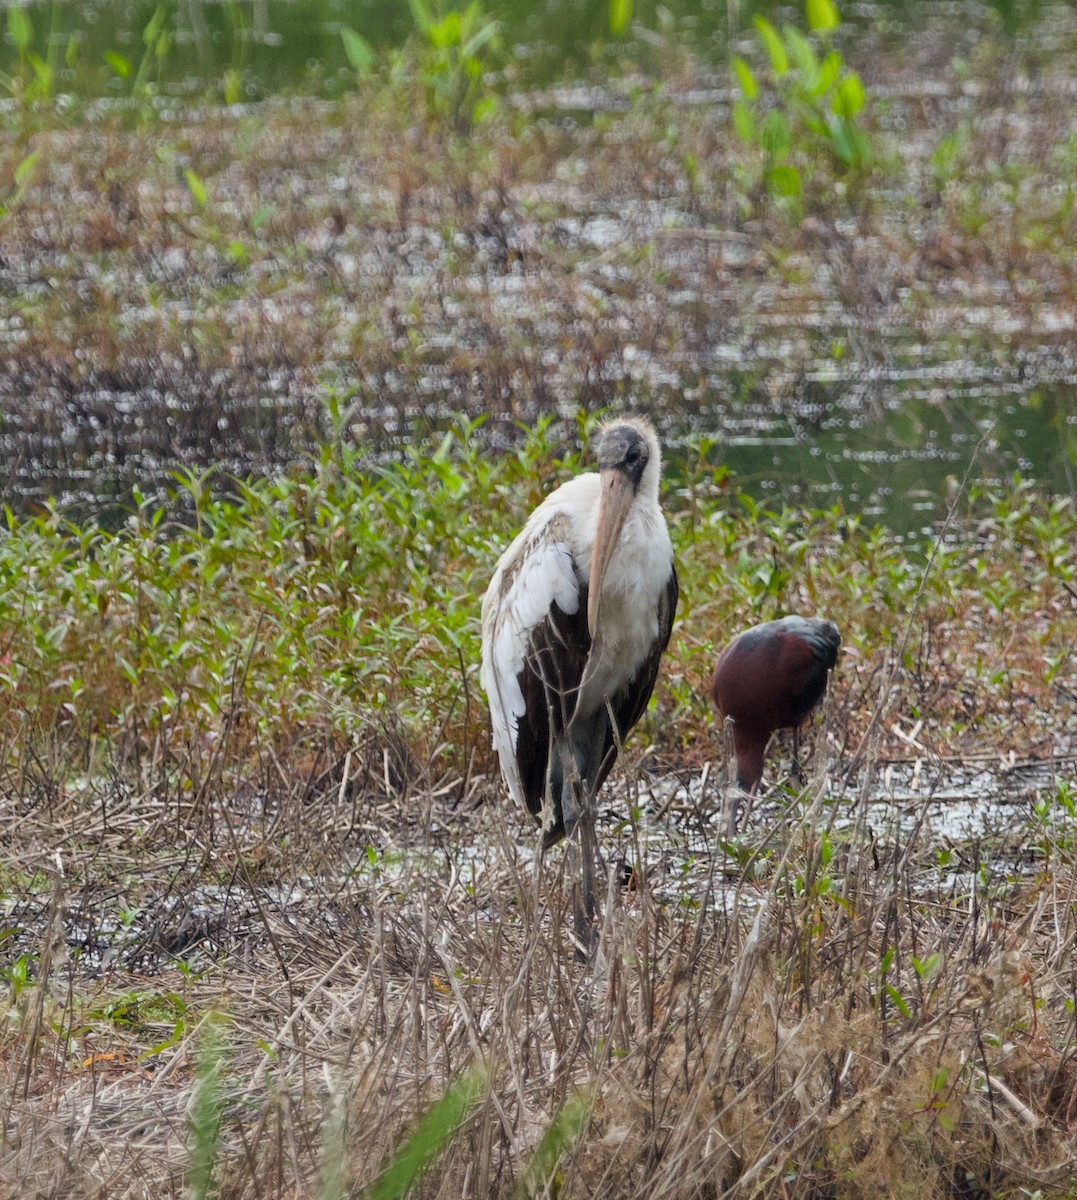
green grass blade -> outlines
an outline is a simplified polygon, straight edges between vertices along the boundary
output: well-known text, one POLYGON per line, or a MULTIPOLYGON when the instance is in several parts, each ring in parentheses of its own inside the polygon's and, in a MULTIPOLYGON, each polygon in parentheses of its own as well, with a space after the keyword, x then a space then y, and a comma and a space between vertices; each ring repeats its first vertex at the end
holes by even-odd
POLYGON ((544 1193, 553 1178, 559 1162, 583 1137, 590 1123, 593 1099, 589 1093, 576 1093, 567 1099, 546 1130, 534 1153, 525 1175, 521 1179, 516 1193, 520 1199, 544 1193))
POLYGON ((452 1140, 460 1125, 481 1097, 487 1086, 487 1075, 482 1067, 474 1067, 450 1085, 440 1100, 435 1103, 421 1119, 415 1130, 399 1148, 386 1168, 373 1184, 369 1194, 370 1200, 403 1200, 421 1174, 452 1140))
POLYGON ((221 1036, 212 1014, 204 1026, 203 1038, 197 1060, 195 1084, 190 1116, 187 1194, 189 1200, 204 1200, 213 1194, 213 1176, 220 1145, 220 1129, 223 1104, 223 1092, 221 1084, 225 1058, 221 1036))

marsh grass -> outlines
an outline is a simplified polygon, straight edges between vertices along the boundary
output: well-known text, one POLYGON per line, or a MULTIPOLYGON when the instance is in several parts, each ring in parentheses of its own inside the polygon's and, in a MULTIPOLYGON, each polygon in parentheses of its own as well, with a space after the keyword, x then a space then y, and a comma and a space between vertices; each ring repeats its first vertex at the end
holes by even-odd
MULTIPOLYGON (((299 853, 277 862, 271 878, 238 870, 222 889, 220 930, 187 948, 187 974, 162 947, 166 921, 149 921, 126 940, 145 965, 102 970, 94 955, 42 958, 31 1004, 5 1021, 4 1174, 22 1194, 61 1188, 69 1195, 180 1194, 185 1172, 209 1146, 216 1194, 231 1196, 404 1195, 411 1179, 417 1195, 775 1195, 907 1196, 1016 1195, 1021 1186, 1069 1196, 1073 1177, 1072 1127, 1077 1086, 1073 1008, 1074 870, 1071 850, 1023 878, 989 869, 956 885, 943 884, 932 845, 857 837, 826 842, 827 811, 813 791, 804 807, 751 829, 752 854, 741 862, 699 839, 696 873, 670 887, 664 854, 634 856, 633 836, 604 832, 610 857, 627 854, 635 867, 630 893, 611 886, 597 967, 588 973, 575 964, 558 861, 535 874, 493 806, 466 816, 419 798, 397 800, 389 825, 398 856, 357 854, 342 836, 316 875, 299 853), (207 1058, 195 1027, 161 1045, 149 1002, 141 1022, 108 1019, 99 998, 133 986, 147 998, 180 988, 189 1014, 225 1008, 220 1049, 207 1058)), ((149 874, 116 821, 109 850, 59 850, 65 873, 53 909, 69 916, 102 887, 107 865, 157 913, 167 878, 189 920, 207 878, 228 871, 223 853, 177 882, 176 859, 149 874)), ((86 829, 102 821, 102 798, 67 803, 70 822, 86 829)), ((348 818, 333 804, 316 815, 327 840, 348 818)), ((50 826, 35 813, 23 835, 47 851, 50 826)), ((241 834, 232 850, 257 859, 258 840, 241 834)), ((609 801, 622 804, 623 776, 609 801)))
POLYGON ((226 487, 184 476, 171 506, 140 503, 117 532, 50 513, 9 522, 0 540, 2 785, 5 1015, 0 1030, 0 1179, 17 1194, 290 1196, 867 1196, 1072 1195, 1077 1094, 1072 755, 1074 508, 1027 489, 968 498, 930 554, 838 512, 769 511, 733 495, 703 457, 667 500, 685 597, 654 703, 605 796, 601 843, 611 869, 596 967, 574 963, 560 853, 536 865, 533 838, 501 797, 476 684, 477 598, 500 548, 538 497, 537 483, 579 470, 579 451, 547 422, 501 457, 485 452, 481 424, 465 423, 390 465, 362 458, 336 405, 337 435, 307 472, 226 487), (764 619, 786 609, 825 612, 842 626, 845 649, 805 791, 757 806, 739 843, 718 836, 723 743, 701 698, 717 646, 748 611, 764 619), (966 759, 1026 764, 984 788, 984 806, 1010 801, 993 834, 934 842, 927 811, 966 759), (904 769, 913 781, 881 823, 872 807, 904 769))

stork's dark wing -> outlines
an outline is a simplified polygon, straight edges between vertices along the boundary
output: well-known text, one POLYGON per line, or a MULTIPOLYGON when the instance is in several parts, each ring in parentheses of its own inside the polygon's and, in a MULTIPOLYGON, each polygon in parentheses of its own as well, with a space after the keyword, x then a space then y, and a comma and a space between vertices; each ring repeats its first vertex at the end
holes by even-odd
MULTIPOLYGON (((528 811, 541 818, 546 797, 550 750, 554 737, 564 732, 572 718, 591 643, 587 622, 587 588, 581 583, 579 606, 575 613, 565 614, 555 602, 544 621, 531 630, 529 651, 518 679, 525 701, 525 712, 519 723, 516 751, 516 758, 528 811)), ((554 807, 547 824, 547 840, 554 841, 563 833, 560 805, 560 782, 552 788, 551 801, 554 807)))
POLYGON ((481 679, 489 701, 492 732, 504 779, 515 799, 537 817, 542 813, 550 745, 550 717, 553 713, 555 730, 561 727, 564 713, 573 703, 590 647, 586 618, 587 592, 571 550, 568 519, 555 506, 539 509, 502 557, 483 601, 481 679))

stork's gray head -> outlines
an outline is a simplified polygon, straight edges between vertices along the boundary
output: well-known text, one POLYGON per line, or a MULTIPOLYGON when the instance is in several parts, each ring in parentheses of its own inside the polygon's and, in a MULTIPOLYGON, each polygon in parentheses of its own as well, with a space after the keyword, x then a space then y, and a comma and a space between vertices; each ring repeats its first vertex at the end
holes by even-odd
POLYGON ((639 491, 642 479, 649 465, 653 463, 655 468, 652 472, 655 490, 660 467, 660 452, 656 434, 648 421, 640 418, 619 418, 605 425, 599 433, 596 445, 596 454, 600 473, 615 470, 625 475, 630 482, 633 494, 639 491))

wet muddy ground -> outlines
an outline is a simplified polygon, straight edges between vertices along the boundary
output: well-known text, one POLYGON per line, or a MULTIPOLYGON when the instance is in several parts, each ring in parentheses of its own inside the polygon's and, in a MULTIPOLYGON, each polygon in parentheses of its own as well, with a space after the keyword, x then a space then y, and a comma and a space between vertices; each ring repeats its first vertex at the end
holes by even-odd
MULTIPOLYGON (((273 925, 345 943, 356 921, 367 922, 371 895, 381 895, 388 906, 378 917, 392 937, 403 936, 430 900, 426 885, 435 882, 457 895, 458 917, 481 925, 505 920, 503 897, 523 877, 557 888, 565 854, 558 848, 539 867, 536 840, 526 819, 478 779, 479 805, 430 796, 395 797, 380 803, 366 795, 348 810, 339 808, 335 788, 301 816, 324 849, 297 860, 280 831, 293 819, 269 799, 221 801, 216 822, 205 831, 213 868, 189 842, 172 851, 159 839, 176 814, 99 781, 75 822, 34 831, 35 819, 4 832, 13 866, 51 887, 10 895, 3 907, 10 960, 37 949, 56 915, 56 887, 61 888, 64 953, 82 982, 120 972, 202 971, 219 961, 233 964, 264 958, 273 925), (239 861, 258 862, 266 853, 265 874, 239 861), (85 840, 95 824, 105 831, 97 841, 85 840), (320 858, 325 869, 309 873, 320 858)), ((613 907, 636 905, 641 889, 661 911, 703 907, 731 918, 745 914, 773 885, 774 870, 786 847, 812 827, 833 846, 830 870, 836 886, 888 888, 927 906, 993 905, 1072 870, 1077 817, 1057 800, 1060 782, 1077 777, 1077 756, 1071 753, 1048 761, 941 761, 932 757, 878 762, 872 772, 811 778, 802 792, 788 784, 742 804, 739 832, 727 835, 720 761, 698 772, 659 776, 627 771, 604 789, 597 832, 611 880, 613 907)))

